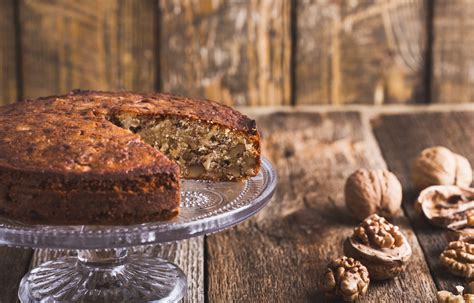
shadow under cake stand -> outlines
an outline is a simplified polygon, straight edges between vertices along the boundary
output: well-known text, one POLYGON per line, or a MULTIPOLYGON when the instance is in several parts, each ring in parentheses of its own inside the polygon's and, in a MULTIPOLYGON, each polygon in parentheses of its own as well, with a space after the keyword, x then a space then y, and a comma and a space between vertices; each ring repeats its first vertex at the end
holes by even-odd
POLYGON ((64 226, 26 225, 0 218, 0 244, 21 247, 61 249, 77 249, 77 257, 65 257, 44 263, 33 269, 22 278, 18 294, 20 302, 176 302, 185 295, 187 286, 186 277, 179 267, 165 260, 136 252, 129 253, 127 247, 176 241, 216 232, 237 224, 249 218, 263 208, 272 196, 276 186, 276 173, 269 161, 263 158, 260 174, 244 182, 211 182, 184 180, 182 184, 182 208, 178 217, 170 221, 149 223, 131 226, 64 226))

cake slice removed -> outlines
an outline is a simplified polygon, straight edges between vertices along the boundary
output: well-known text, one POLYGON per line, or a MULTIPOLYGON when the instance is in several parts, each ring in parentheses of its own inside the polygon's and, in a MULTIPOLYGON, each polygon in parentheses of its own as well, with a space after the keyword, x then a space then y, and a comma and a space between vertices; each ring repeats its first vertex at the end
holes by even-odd
POLYGON ((175 116, 155 116, 139 115, 132 113, 121 113, 115 117, 122 126, 137 134, 147 143, 151 145, 170 159, 176 162, 180 167, 182 178, 201 179, 219 181, 231 181, 245 179, 258 173, 260 161, 259 157, 260 153, 259 148, 258 135, 255 128, 247 132, 201 120, 175 116))

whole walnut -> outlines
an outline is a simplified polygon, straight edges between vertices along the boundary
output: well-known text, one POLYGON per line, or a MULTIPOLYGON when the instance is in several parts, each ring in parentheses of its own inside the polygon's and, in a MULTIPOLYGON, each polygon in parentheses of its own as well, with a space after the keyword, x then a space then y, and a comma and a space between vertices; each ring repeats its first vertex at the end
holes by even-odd
POLYGON ((432 185, 448 185, 469 186, 472 181, 472 171, 471 166, 468 160, 444 147, 440 146, 436 146, 434 147, 426 148, 417 156, 412 165, 412 178, 415 186, 420 190, 428 187, 432 185))
POLYGON ((329 263, 322 280, 323 288, 328 297, 342 298, 345 301, 353 301, 364 295, 367 291, 370 282, 369 275, 367 268, 358 261, 344 256, 334 260, 329 263))
POLYGON ((395 215, 399 211, 402 200, 402 188, 400 183, 396 176, 387 170, 379 169, 375 170, 359 169, 349 176, 345 185, 345 203, 351 214, 357 219, 362 220, 375 213, 388 217, 395 215))

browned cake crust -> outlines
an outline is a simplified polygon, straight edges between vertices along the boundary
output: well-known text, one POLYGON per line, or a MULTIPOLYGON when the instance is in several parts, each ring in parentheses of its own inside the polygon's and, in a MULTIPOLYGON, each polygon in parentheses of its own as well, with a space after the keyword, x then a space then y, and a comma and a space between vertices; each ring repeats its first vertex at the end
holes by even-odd
MULTIPOLYGON (((140 94, 128 92, 117 93, 85 91, 74 91, 66 95, 42 98, 0 107, 0 215, 30 223, 56 224, 132 224, 173 218, 178 212, 180 199, 179 186, 179 167, 154 148, 144 142, 138 135, 116 125, 116 116, 123 114, 151 117, 178 117, 182 119, 197 120, 246 134, 254 144, 259 155, 259 138, 254 121, 232 109, 207 100, 199 100, 165 94, 140 94)), ((250 174, 255 174, 259 165, 258 161, 250 174)))

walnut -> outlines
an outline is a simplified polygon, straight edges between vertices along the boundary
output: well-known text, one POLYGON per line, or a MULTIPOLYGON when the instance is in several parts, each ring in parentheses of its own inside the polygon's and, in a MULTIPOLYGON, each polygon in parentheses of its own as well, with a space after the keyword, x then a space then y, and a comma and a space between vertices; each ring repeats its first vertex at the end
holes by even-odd
POLYGON ((456 286, 457 291, 457 295, 451 292, 445 290, 441 291, 438 291, 437 296, 438 303, 474 303, 474 295, 466 290, 463 294, 464 287, 460 286, 456 286))
POLYGON ((450 185, 469 186, 472 181, 472 170, 469 161, 465 158, 455 153, 444 147, 438 146, 423 149, 414 161, 412 167, 412 178, 415 185, 418 189, 423 189, 432 185, 450 185))
POLYGON ((322 281, 323 288, 327 296, 332 297, 337 297, 341 298, 345 301, 353 301, 364 295, 367 291, 370 282, 369 275, 366 267, 362 265, 359 261, 344 256, 330 262, 328 265, 322 281))
POLYGON ((442 265, 446 267, 451 273, 457 276, 468 278, 474 278, 474 245, 472 242, 464 241, 451 241, 448 246, 442 253, 440 257, 440 261, 442 265))
POLYGON ((406 238, 400 231, 398 227, 391 224, 384 218, 374 214, 364 220, 359 226, 354 229, 353 235, 344 241, 344 251, 346 255, 354 258, 360 261, 367 267, 371 277, 377 280, 382 280, 392 278, 404 271, 412 252, 411 248, 406 238))
POLYGON ((372 214, 377 213, 386 216, 391 216, 396 214, 400 208, 402 200, 402 188, 400 183, 396 176, 389 171, 380 169, 374 170, 359 169, 349 176, 345 185, 345 198, 346 206, 357 219, 362 220, 372 214))
POLYGON ((432 224, 452 230, 465 235, 474 234, 474 189, 470 188, 464 188, 452 185, 443 185, 441 186, 432 186, 427 188, 421 192, 416 202, 416 209, 424 215, 432 224))

